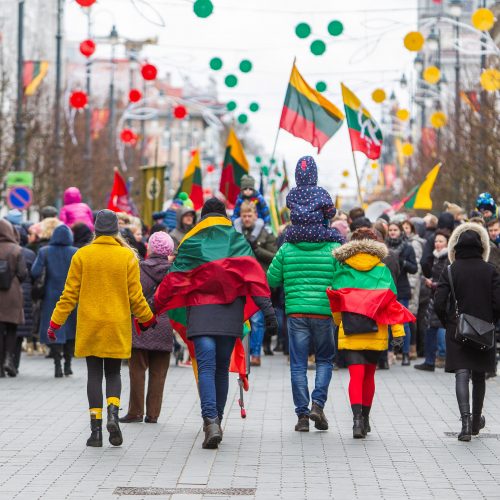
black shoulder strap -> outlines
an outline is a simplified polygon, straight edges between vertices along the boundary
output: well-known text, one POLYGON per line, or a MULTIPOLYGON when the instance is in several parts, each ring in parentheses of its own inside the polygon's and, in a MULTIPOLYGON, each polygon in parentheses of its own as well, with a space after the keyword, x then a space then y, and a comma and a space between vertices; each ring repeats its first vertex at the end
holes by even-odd
POLYGON ((452 297, 455 304, 455 310, 458 317, 459 312, 458 311, 458 304, 455 293, 453 281, 451 269, 451 265, 448 265, 447 268, 448 276, 451 289, 452 297))

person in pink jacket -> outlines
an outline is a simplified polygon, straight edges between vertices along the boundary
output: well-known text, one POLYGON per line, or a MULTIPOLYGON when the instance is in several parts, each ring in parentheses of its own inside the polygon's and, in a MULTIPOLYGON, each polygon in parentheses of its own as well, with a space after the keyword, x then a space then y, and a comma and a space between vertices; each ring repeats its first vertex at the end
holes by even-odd
POLYGON ((87 225, 92 232, 94 230, 93 219, 93 214, 91 209, 86 203, 82 203, 82 197, 79 189, 75 187, 69 187, 64 193, 64 206, 61 208, 59 217, 61 221, 70 227, 77 222, 81 222, 87 225))

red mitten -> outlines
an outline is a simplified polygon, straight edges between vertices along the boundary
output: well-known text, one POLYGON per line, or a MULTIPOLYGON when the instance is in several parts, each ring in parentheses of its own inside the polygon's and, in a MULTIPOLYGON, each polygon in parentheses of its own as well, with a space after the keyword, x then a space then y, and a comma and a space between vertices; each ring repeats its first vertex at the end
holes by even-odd
POLYGON ((60 325, 58 325, 52 321, 50 321, 48 330, 47 331, 47 335, 50 342, 55 342, 56 340, 56 334, 57 330, 62 326, 60 325))
POLYGON ((144 332, 150 328, 155 328, 157 324, 156 316, 152 315, 154 316, 148 321, 144 323, 138 323, 139 325, 140 330, 144 332))

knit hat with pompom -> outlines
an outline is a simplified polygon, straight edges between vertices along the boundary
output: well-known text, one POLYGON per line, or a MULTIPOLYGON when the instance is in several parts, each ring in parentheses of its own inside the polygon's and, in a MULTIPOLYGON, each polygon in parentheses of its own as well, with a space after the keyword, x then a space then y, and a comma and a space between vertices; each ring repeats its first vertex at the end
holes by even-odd
POLYGON ((173 254, 174 248, 174 243, 170 235, 162 231, 153 233, 149 239, 148 246, 149 254, 154 254, 163 256, 167 257, 173 254))

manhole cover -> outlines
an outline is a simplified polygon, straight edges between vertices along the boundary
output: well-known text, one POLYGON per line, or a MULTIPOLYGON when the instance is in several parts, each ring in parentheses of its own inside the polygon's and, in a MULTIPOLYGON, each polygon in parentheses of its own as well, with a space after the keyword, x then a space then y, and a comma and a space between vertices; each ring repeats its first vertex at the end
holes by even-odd
MULTIPOLYGON (((491 438, 498 439, 500 438, 500 434, 496 433, 482 433, 482 431, 479 435, 479 437, 484 438, 491 438)), ((458 432, 444 432, 445 436, 450 437, 456 437, 458 436, 458 432)))
POLYGON ((180 494, 193 495, 197 494, 208 495, 239 496, 247 496, 254 495, 257 489, 253 488, 170 488, 148 487, 117 487, 114 492, 114 495, 133 495, 137 496, 154 495, 167 495, 180 494))

